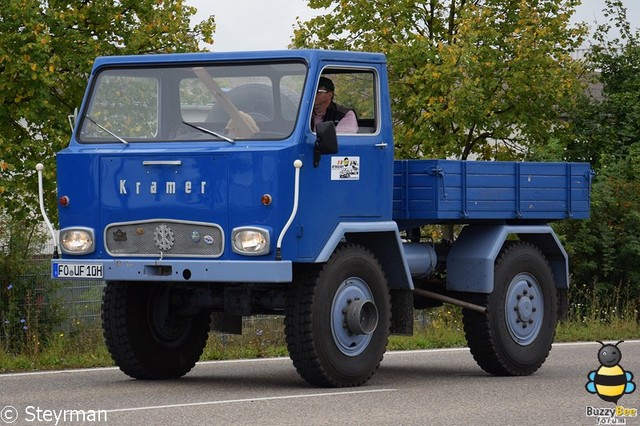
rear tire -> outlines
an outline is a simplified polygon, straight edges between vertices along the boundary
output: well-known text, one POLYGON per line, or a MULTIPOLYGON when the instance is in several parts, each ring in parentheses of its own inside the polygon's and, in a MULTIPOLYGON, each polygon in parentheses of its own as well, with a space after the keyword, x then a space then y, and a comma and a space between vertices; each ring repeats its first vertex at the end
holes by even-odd
POLYGON ((311 266, 296 279, 287 296, 285 323, 286 339, 291 359, 300 376, 313 386, 331 387, 359 386, 369 380, 379 366, 386 348, 390 326, 390 303, 386 277, 379 262, 370 251, 360 246, 350 244, 338 248, 326 264, 318 268, 311 266))
POLYGON ((211 313, 205 309, 194 315, 182 315, 178 313, 179 306, 174 306, 171 301, 173 290, 171 286, 155 283, 108 282, 104 290, 102 315, 103 333, 107 347, 115 363, 125 374, 137 379, 166 379, 179 378, 191 370, 201 355, 207 340, 211 313))
POLYGON ((480 367, 490 374, 512 376, 529 375, 536 371, 546 360, 553 342, 558 315, 557 291, 551 268, 546 258, 538 248, 526 242, 518 242, 504 247, 495 264, 495 279, 493 293, 475 295, 473 302, 488 308, 488 312, 483 314, 463 308, 463 322, 468 345, 474 358, 480 367))

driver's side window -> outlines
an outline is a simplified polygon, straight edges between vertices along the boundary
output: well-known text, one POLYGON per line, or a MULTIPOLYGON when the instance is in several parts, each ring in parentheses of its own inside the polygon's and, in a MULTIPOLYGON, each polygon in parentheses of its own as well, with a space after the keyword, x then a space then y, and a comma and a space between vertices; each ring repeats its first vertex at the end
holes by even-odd
POLYGON ((315 125, 319 122, 334 121, 337 134, 375 133, 377 128, 376 73, 370 69, 361 70, 347 69, 332 69, 328 68, 323 71, 317 85, 312 116, 310 123, 311 127, 315 132, 315 125))

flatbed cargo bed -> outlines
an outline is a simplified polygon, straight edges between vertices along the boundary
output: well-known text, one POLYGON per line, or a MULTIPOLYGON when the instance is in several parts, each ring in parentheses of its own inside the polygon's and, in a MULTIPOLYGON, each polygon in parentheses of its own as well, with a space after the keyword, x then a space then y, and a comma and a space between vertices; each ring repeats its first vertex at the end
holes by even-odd
POLYGON ((499 162, 447 160, 396 160, 394 164, 393 217, 403 229, 421 223, 446 223, 482 221, 552 221, 570 218, 579 219, 588 218, 590 209, 590 191, 592 172, 588 163, 499 162))

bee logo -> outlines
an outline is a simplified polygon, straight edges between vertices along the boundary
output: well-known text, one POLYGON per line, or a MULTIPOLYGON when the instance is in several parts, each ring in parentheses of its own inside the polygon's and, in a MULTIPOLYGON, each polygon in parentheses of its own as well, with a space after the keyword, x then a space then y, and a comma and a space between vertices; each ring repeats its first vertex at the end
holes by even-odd
POLYGON ((596 341, 602 345, 598 353, 598 359, 601 365, 597 370, 591 371, 588 375, 589 380, 585 386, 589 393, 596 394, 604 401, 616 403, 620 399, 622 395, 632 393, 635 389, 635 384, 632 380, 633 374, 624 370, 619 364, 622 358, 622 355, 618 345, 623 342, 622 340, 614 344, 605 344, 600 341, 596 341))

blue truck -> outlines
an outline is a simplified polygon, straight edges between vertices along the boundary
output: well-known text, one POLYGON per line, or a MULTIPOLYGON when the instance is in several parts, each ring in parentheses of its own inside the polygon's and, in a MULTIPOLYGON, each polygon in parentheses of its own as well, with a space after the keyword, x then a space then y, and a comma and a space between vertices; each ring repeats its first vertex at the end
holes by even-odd
POLYGON ((284 315, 287 349, 300 376, 312 385, 334 387, 363 385, 373 375, 383 358, 389 335, 412 335, 415 310, 451 303, 462 306, 465 333, 472 355, 483 370, 496 375, 528 375, 540 368, 549 353, 558 319, 567 311, 568 257, 549 222, 566 219, 581 219, 589 217, 591 168, 585 163, 495 162, 444 160, 395 160, 385 55, 381 54, 312 50, 204 53, 104 57, 96 58, 83 101, 75 117, 70 144, 57 154, 57 175, 60 255, 52 260, 52 278, 105 280, 102 311, 103 333, 112 358, 123 372, 137 379, 171 379, 187 374, 201 355, 210 330, 241 333, 243 317, 258 314, 284 315), (341 134, 332 120, 312 125, 313 108, 321 77, 329 78, 335 86, 336 101, 355 110, 358 132, 341 134), (425 230, 429 225, 456 225, 454 238, 433 241, 425 230))

